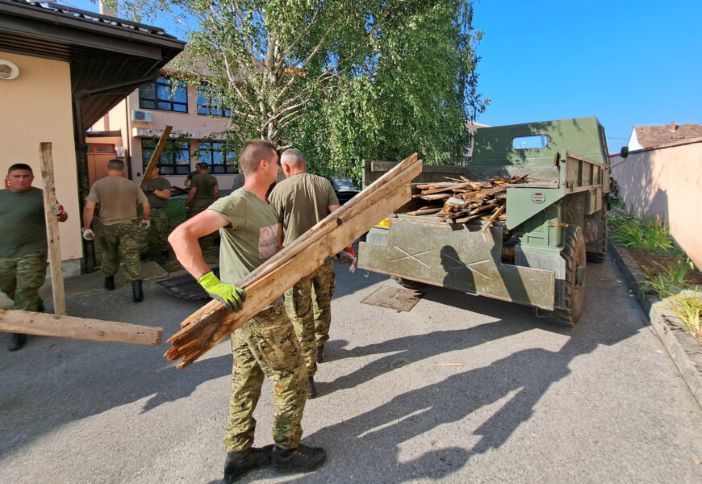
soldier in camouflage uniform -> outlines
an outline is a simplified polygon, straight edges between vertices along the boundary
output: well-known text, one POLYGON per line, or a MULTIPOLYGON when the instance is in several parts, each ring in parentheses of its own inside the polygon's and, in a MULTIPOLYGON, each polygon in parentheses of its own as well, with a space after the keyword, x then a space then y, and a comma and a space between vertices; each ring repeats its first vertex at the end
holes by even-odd
MULTIPOLYGON (((331 183, 325 178, 306 172, 307 164, 301 152, 295 149, 288 149, 281 156, 282 168, 286 178, 275 186, 270 195, 270 201, 278 216, 278 221, 282 224, 284 237, 283 245, 288 245, 340 206, 331 183)), ((316 395, 314 376, 317 370, 317 362, 322 362, 324 345, 329 338, 329 331, 331 319, 330 306, 335 284, 335 276, 332 259, 328 258, 315 272, 299 281, 286 294, 286 306, 293 320, 306 362, 308 379, 307 388, 308 397, 313 399, 316 395), (313 287, 318 309, 318 318, 313 314, 313 287)))
MULTIPOLYGON (((269 464, 286 470, 310 470, 322 464, 327 456, 323 449, 309 447, 300 443, 302 433, 301 422, 306 399, 305 390, 305 365, 292 324, 285 312, 283 301, 279 299, 232 333, 233 370, 229 420, 225 441, 227 453, 224 472, 224 482, 231 482, 250 470, 269 464), (273 432, 274 447, 253 448, 256 421, 252 415, 260 396, 264 375, 272 380, 274 409, 273 432)), ((226 305, 230 310, 238 310, 244 302, 244 290, 235 284, 278 251, 278 229, 277 216, 266 200, 266 191, 276 178, 278 170, 278 157, 274 144, 259 140, 247 142, 241 153, 239 163, 246 177, 244 186, 209 206, 206 210, 183 223, 173 231, 169 239, 178 260, 198 281, 210 296, 226 305), (221 280, 212 272, 202 255, 197 239, 219 230, 221 236, 220 257, 221 280)))
POLYGON ((219 188, 217 178, 208 173, 209 167, 207 163, 202 162, 197 164, 197 169, 198 173, 192 177, 187 199, 185 203, 185 207, 187 211, 187 218, 191 218, 204 210, 212 204, 215 200, 219 198, 219 188))
MULTIPOLYGON (((45 214, 42 189, 32 187, 33 173, 29 165, 22 163, 10 165, 5 181, 6 189, 0 190, 0 273, 0 290, 13 300, 13 308, 30 311, 43 311, 43 304, 38 292, 45 280, 48 250, 45 221, 45 214)), ((23 347, 26 342, 26 334, 12 334, 8 349, 13 352, 23 347)), ((69 217, 59 204, 52 209, 59 222, 63 222, 69 217)))
POLYGON ((108 161, 108 176, 98 180, 94 183, 86 199, 83 214, 83 237, 87 240, 93 240, 96 234, 91 230, 96 204, 100 202, 100 210, 97 227, 98 240, 102 249, 102 270, 105 277, 104 287, 108 290, 115 290, 114 275, 118 272, 120 259, 122 260, 127 279, 132 282, 132 295, 134 303, 143 301, 141 267, 139 255, 141 238, 139 232, 149 230, 151 211, 149 203, 144 193, 138 185, 123 176, 124 162, 118 159, 108 161), (137 221, 137 204, 142 206, 143 220, 137 221))
POLYGON ((168 256, 168 236, 170 232, 170 222, 168 214, 168 203, 171 193, 171 186, 167 179, 159 175, 159 169, 156 165, 149 174, 144 185, 144 190, 151 207, 151 226, 149 232, 148 243, 150 252, 158 257, 161 262, 165 261, 168 256))

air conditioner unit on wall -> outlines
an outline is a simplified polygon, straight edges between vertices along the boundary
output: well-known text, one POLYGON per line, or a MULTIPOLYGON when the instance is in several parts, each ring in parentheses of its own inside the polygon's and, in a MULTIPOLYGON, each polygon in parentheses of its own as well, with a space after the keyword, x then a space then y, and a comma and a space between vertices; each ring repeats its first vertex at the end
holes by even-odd
POLYGON ((139 110, 134 109, 133 111, 132 109, 132 121, 138 121, 145 122, 149 123, 152 122, 152 113, 147 111, 139 110))

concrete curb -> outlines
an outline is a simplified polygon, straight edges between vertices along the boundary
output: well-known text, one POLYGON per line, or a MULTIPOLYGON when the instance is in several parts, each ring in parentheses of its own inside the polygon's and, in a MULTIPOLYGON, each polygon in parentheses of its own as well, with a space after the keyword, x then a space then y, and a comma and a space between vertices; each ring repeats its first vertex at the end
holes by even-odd
POLYGON ((643 310, 648 314, 652 327, 666 349, 698 404, 702 409, 702 345, 689 332, 678 318, 672 314, 668 300, 661 301, 657 297, 644 294, 643 287, 644 277, 626 249, 610 242, 608 248, 617 266, 623 275, 628 287, 632 290, 643 310))

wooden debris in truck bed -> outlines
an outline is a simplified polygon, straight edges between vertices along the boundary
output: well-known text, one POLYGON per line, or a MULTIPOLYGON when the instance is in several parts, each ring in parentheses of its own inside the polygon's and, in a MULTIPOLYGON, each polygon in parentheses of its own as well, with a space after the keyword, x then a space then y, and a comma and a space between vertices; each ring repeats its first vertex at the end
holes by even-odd
POLYGON ((474 220, 483 219, 487 221, 487 227, 497 220, 506 220, 505 210, 506 196, 506 190, 508 186, 527 183, 527 176, 514 176, 510 178, 500 177, 487 180, 475 181, 463 177, 459 179, 446 177, 447 181, 428 183, 418 183, 413 186, 421 191, 412 197, 426 201, 428 205, 404 214, 414 216, 436 214, 436 216, 444 221, 454 223, 466 223, 474 220))

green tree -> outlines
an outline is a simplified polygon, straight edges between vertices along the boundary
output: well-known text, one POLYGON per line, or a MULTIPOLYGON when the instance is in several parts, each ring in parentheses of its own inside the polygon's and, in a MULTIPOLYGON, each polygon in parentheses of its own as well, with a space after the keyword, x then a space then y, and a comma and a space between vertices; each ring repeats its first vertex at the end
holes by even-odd
POLYGON ((221 94, 232 110, 230 133, 236 147, 249 138, 266 138, 282 146, 296 145, 306 152, 316 171, 326 174, 343 173, 359 179, 362 159, 398 160, 417 150, 428 163, 460 162, 466 135, 465 123, 486 106, 477 92, 475 43, 479 37, 472 29, 472 3, 458 0, 336 0, 332 2, 319 0, 154 0, 119 2, 119 11, 150 13, 156 3, 161 11, 168 7, 184 10, 196 21, 186 53, 178 61, 178 70, 188 82, 199 83, 205 79, 212 92, 221 94))

